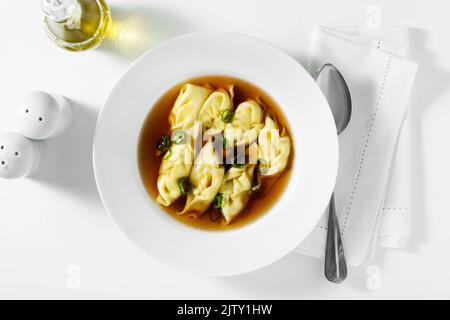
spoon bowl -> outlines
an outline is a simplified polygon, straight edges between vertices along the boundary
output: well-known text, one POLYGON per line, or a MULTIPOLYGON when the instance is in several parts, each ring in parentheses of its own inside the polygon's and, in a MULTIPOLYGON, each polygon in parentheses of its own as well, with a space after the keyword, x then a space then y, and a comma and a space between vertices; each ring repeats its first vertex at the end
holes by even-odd
POLYGON ((344 78, 337 68, 329 63, 323 65, 318 71, 314 78, 317 84, 320 88, 325 96, 330 106, 335 122, 338 134, 342 133, 345 129, 350 121, 352 110, 352 105, 350 92, 347 84, 344 78))

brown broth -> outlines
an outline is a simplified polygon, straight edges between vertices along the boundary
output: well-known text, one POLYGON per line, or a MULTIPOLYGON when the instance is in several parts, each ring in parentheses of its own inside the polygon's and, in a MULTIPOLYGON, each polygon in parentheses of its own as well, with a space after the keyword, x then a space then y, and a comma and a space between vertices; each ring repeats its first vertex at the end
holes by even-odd
MULTIPOLYGON (((168 121, 169 114, 182 86, 187 83, 197 84, 202 86, 211 85, 215 88, 225 88, 234 84, 238 89, 234 99, 236 108, 239 103, 248 99, 256 99, 260 97, 264 101, 265 105, 275 113, 280 124, 284 125, 287 135, 292 139, 287 121, 276 102, 265 92, 251 83, 238 79, 226 76, 205 76, 187 80, 172 87, 156 102, 146 119, 142 128, 138 148, 138 163, 142 179, 147 192, 155 202, 158 196, 157 181, 161 158, 156 155, 156 141, 164 134, 170 134, 170 127, 168 121)), ((161 209, 182 223, 195 228, 214 231, 234 229, 245 225, 255 220, 270 209, 280 197, 287 185, 290 177, 293 156, 292 143, 291 144, 291 152, 287 167, 277 178, 264 178, 262 188, 258 195, 252 197, 246 207, 239 214, 231 224, 225 225, 219 221, 213 222, 209 214, 214 214, 214 218, 218 213, 211 207, 199 218, 176 215, 184 208, 185 198, 181 198, 169 207, 162 206, 158 204, 161 209)))

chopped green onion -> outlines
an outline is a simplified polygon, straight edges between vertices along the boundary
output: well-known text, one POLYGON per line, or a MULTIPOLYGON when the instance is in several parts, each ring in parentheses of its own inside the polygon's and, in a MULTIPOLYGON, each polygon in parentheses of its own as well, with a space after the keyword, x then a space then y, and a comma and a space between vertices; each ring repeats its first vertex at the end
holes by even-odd
POLYGON ((164 153, 163 160, 165 160, 169 159, 172 154, 172 150, 170 149, 169 149, 164 153))
POLYGON ((158 140, 156 144, 157 149, 162 152, 169 149, 171 146, 171 141, 170 136, 166 135, 162 135, 158 140))
POLYGON ((190 185, 189 178, 185 177, 187 178, 183 178, 178 181, 178 185, 180 190, 180 193, 183 195, 187 195, 190 189, 190 185))
POLYGON ((173 135, 172 142, 176 144, 180 144, 185 142, 185 132, 181 130, 177 130, 173 135))
POLYGON ((220 116, 222 121, 226 123, 231 123, 234 115, 234 112, 228 109, 224 109, 226 110, 223 110, 220 116))
POLYGON ((218 193, 214 199, 213 204, 214 208, 217 209, 221 209, 223 206, 224 199, 223 195, 224 194, 218 193))

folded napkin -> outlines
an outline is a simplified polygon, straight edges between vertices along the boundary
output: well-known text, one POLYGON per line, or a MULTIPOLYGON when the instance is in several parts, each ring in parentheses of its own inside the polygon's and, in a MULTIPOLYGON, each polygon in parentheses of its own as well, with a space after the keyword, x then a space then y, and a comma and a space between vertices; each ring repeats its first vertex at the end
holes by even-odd
MULTIPOLYGON (((336 207, 348 263, 352 265, 359 265, 371 257, 375 247, 379 246, 400 248, 405 245, 409 232, 409 129, 406 115, 408 99, 417 69, 417 64, 407 59, 409 54, 408 28, 404 27, 381 29, 370 29, 353 27, 343 28, 317 27, 313 38, 309 68, 312 75, 325 63, 332 63, 340 70, 347 82, 351 93, 353 110, 350 122, 345 131, 339 136, 340 164, 335 190, 336 207)), ((326 240, 328 213, 327 209, 317 226, 295 251, 318 257, 323 257, 326 240)))

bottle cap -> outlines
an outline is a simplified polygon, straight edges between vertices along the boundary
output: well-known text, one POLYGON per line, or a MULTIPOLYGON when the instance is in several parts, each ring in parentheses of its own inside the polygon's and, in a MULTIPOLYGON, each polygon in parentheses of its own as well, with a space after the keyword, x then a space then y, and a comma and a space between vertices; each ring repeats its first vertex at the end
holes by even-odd
POLYGON ((62 22, 66 20, 72 16, 75 11, 77 7, 77 0, 42 0, 42 8, 47 17, 57 22, 62 22))

